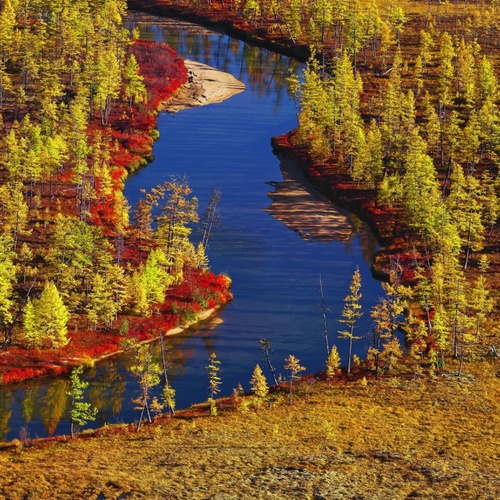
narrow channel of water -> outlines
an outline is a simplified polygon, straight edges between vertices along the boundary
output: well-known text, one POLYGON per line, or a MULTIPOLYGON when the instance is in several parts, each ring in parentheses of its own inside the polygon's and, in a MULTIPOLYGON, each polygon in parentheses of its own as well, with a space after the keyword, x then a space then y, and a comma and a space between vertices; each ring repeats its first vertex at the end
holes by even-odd
MULTIPOLYGON (((246 90, 222 103, 181 111, 173 116, 163 112, 159 117, 160 138, 154 146, 154 161, 127 181, 125 194, 133 206, 138 201, 140 189, 148 189, 176 175, 187 175, 194 193, 199 199, 202 212, 213 188, 219 188, 223 196, 220 205, 221 225, 213 234, 208 250, 212 271, 229 274, 233 281, 234 301, 215 318, 198 329, 183 333, 170 340, 171 383, 177 391, 177 405, 181 408, 208 398, 206 367, 210 353, 215 352, 221 363, 222 395, 228 395, 240 382, 247 391, 255 364, 259 363, 269 377, 258 343, 259 338, 267 338, 271 342, 273 364, 284 375, 284 358, 293 353, 312 374, 324 368, 325 358, 319 279, 321 274, 326 304, 330 344, 336 343, 345 363, 347 344, 337 338, 338 322, 353 272, 358 265, 361 271, 364 315, 357 333, 366 334, 369 330, 369 310, 380 295, 380 285, 371 277, 369 262, 375 248, 374 240, 361 225, 346 238, 344 221, 338 240, 325 237, 319 242, 311 237, 312 231, 302 231, 289 222, 293 211, 287 210, 287 225, 272 216, 271 201, 285 192, 285 206, 307 202, 307 196, 296 192, 300 183, 294 170, 279 161, 272 153, 270 138, 297 127, 295 105, 287 93, 286 77, 289 71, 299 71, 299 65, 288 58, 185 23, 175 22, 140 14, 131 14, 130 23, 137 23, 142 38, 167 42, 185 58, 193 59, 231 73, 246 84, 246 90), (293 184, 283 185, 283 175, 293 184)), ((27 433, 30 437, 69 433, 66 378, 28 383, 21 387, 0 389, 0 438, 11 439, 27 433)), ((106 423, 131 422, 138 416, 130 402, 138 393, 136 381, 129 375, 130 358, 126 354, 87 371, 86 377, 90 382, 88 393, 91 403, 99 409, 98 419, 91 427, 106 423)), ((335 227, 339 215, 334 206, 323 204, 318 211, 335 227)), ((356 342, 354 351, 363 358, 368 345, 365 340, 356 342)))

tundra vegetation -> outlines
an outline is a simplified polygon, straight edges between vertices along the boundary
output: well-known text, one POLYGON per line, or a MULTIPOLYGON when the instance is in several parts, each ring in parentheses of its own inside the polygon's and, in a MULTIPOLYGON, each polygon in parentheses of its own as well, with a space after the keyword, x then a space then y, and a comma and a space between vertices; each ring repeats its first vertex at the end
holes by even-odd
MULTIPOLYGON (((414 376, 424 372, 432 374, 444 369, 449 358, 461 360, 459 373, 467 362, 496 354, 500 339, 498 225, 500 210, 499 145, 499 5, 491 1, 470 2, 395 2, 388 0, 323 1, 293 0, 278 2, 180 0, 175 2, 131 1, 131 7, 157 12, 178 12, 191 18, 222 22, 230 31, 293 54, 308 54, 306 68, 299 76, 290 76, 290 91, 297 103, 298 129, 273 140, 277 152, 294 155, 319 190, 349 208, 371 224, 383 248, 374 258, 374 272, 384 279, 381 303, 372 311, 366 311, 374 320, 369 360, 376 375, 391 368, 401 354, 408 354, 414 361, 414 376), (402 346, 395 333, 404 331, 406 344, 402 346)), ((343 316, 342 335, 354 339, 355 318, 343 316)), ((344 314, 355 314, 347 300, 344 314)), ((351 358, 343 361, 350 368, 351 358)))
MULTIPOLYGON (((498 440, 500 388, 497 348, 500 339, 498 234, 500 126, 498 83, 499 7, 495 1, 462 2, 393 2, 389 0, 186 1, 164 2, 131 0, 130 6, 224 22, 238 32, 289 51, 305 47, 310 55, 304 74, 289 81, 298 106, 299 129, 275 140, 276 148, 294 154, 318 188, 371 223, 383 247, 373 267, 384 278, 380 302, 368 313, 373 320, 372 331, 354 333, 361 285, 355 271, 337 332, 351 341, 370 332, 372 342, 366 360, 340 360, 336 347, 327 345, 326 373, 299 377, 304 369, 292 353, 285 361, 289 380, 278 379, 270 359, 270 341, 261 338, 260 347, 276 385, 267 389, 260 366, 251 377, 252 395, 239 385, 232 398, 214 400, 220 381, 215 353, 209 361, 210 400, 130 434, 126 425, 102 429, 70 445, 20 440, 0 455, 0 468, 6 468, 0 491, 5 498, 50 497, 57 490, 59 498, 130 496, 137 498, 233 498, 274 496, 278 498, 407 498, 411 496, 442 498, 496 498, 500 494, 498 440), (26 467, 44 463, 35 474, 25 474, 26 467)), ((127 166, 139 164, 149 149, 127 124, 140 128, 154 119, 140 110, 153 99, 139 69, 153 62, 120 26, 123 3, 21 3, 3 0, 0 21, 0 109, 2 113, 1 176, 0 316, 6 349, 55 351, 72 345, 74 327, 84 322, 104 335, 124 313, 137 333, 137 318, 160 306, 186 266, 203 267, 203 252, 188 245, 183 220, 174 231, 168 210, 181 200, 187 217, 194 219, 193 200, 184 181, 176 179, 149 192, 135 210, 135 224, 130 224, 120 186, 127 166), (47 311, 43 295, 51 294, 61 313, 47 311), (107 280, 124 284, 106 299, 107 280), (132 253, 138 257, 133 266, 123 266, 132 253), (162 207, 154 224, 151 208, 162 207), (67 314, 70 330, 61 327, 67 314)), ((219 294, 227 293, 228 280, 202 275, 210 282, 220 280, 219 294)), ((147 412, 147 391, 138 398, 139 410, 147 412)), ((183 304, 169 302, 175 315, 183 304)))

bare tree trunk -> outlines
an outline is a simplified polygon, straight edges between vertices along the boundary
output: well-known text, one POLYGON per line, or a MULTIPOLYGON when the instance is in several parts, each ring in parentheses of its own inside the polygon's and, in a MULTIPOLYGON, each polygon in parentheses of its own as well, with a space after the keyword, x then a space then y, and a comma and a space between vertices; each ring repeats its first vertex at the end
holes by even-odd
POLYGON ((323 290, 322 279, 321 275, 319 275, 320 290, 321 300, 321 305, 323 321, 323 333, 325 341, 326 350, 327 358, 330 352, 328 336, 327 324, 326 315, 326 308, 324 298, 323 290))

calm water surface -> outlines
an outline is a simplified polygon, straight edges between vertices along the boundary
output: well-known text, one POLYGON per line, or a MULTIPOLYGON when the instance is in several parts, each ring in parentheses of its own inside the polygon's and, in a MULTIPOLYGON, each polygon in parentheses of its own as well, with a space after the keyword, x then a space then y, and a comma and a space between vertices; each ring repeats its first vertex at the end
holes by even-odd
MULTIPOLYGON (((151 188, 175 175, 186 175, 203 211, 213 188, 221 189, 222 200, 219 206, 221 225, 214 232, 207 251, 214 273, 226 273, 232 278, 234 299, 218 316, 198 329, 186 332, 171 339, 169 353, 171 382, 177 392, 177 406, 181 408, 207 399, 206 360, 213 351, 221 362, 222 395, 228 395, 240 382, 246 390, 256 363, 266 366, 257 341, 266 337, 271 343, 273 365, 284 375, 284 358, 293 353, 311 373, 321 370, 326 362, 318 278, 321 274, 326 302, 330 344, 336 343, 345 363, 346 343, 337 339, 338 321, 353 273, 357 265, 361 270, 364 318, 357 334, 369 332, 369 310, 380 294, 380 286, 371 276, 368 263, 376 244, 363 227, 346 241, 317 242, 311 239, 305 239, 266 212, 271 203, 268 193, 274 190, 274 184, 283 180, 279 160, 272 153, 270 139, 296 127, 296 109, 287 92, 286 77, 289 71, 299 71, 294 61, 213 32, 201 33, 191 25, 176 22, 176 30, 165 19, 131 14, 130 23, 138 23, 142 38, 170 43, 184 58, 196 60, 230 73, 245 83, 246 90, 222 103, 159 116, 160 138, 154 149, 155 161, 127 181, 125 193, 132 206, 139 200, 139 190, 151 188)), ((27 432, 30 437, 69 433, 66 378, 31 383, 0 391, 0 438, 11 439, 27 432)), ((98 420, 90 427, 106 423, 131 422, 137 417, 130 400, 138 394, 137 383, 129 374, 130 356, 122 356, 87 371, 86 376, 90 383, 88 398, 99 410, 98 420)), ((361 356, 366 355, 367 341, 357 341, 354 350, 361 356)))

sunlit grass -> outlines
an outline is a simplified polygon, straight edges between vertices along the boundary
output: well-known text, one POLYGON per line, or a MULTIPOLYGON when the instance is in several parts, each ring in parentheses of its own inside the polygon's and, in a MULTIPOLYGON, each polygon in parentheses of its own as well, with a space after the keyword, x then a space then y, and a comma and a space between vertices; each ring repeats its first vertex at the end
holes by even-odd
POLYGON ((353 498, 405 498, 414 492, 435 498, 495 498, 500 491, 500 439, 498 433, 500 422, 500 384, 496 375, 500 367, 494 361, 477 364, 474 371, 459 379, 454 374, 416 381, 395 377, 363 385, 359 380, 337 382, 332 385, 308 378, 296 388, 293 405, 289 406, 287 388, 274 390, 272 406, 262 404, 257 412, 251 404, 242 412, 231 399, 218 400, 219 417, 210 417, 207 404, 200 404, 171 418, 164 418, 136 433, 126 426, 101 430, 98 438, 88 434, 74 441, 29 443, 0 452, 0 497, 22 498, 29 493, 34 498, 47 498, 51 490, 60 498, 95 498, 102 493, 106 499, 130 492, 133 498, 212 498, 214 494, 224 498, 270 498, 295 498, 353 498))

